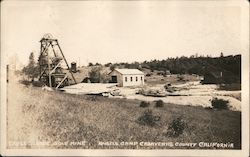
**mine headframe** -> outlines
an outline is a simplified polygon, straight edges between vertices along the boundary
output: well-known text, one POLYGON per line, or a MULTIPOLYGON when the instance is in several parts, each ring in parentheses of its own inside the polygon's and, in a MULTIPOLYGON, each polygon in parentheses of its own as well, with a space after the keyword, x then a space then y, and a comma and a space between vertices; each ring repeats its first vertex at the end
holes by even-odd
POLYGON ((40 72, 40 75, 39 80, 45 84, 46 85, 52 88, 53 87, 57 89, 61 87, 63 87, 69 85, 71 80, 73 79, 75 85, 76 81, 71 70, 65 57, 59 44, 57 39, 53 39, 52 35, 48 34, 47 34, 40 40, 41 46, 40 51, 40 55, 38 60, 40 72), (61 64, 66 63, 67 68, 63 68, 61 64), (69 74, 71 74, 71 79, 69 75, 69 74))

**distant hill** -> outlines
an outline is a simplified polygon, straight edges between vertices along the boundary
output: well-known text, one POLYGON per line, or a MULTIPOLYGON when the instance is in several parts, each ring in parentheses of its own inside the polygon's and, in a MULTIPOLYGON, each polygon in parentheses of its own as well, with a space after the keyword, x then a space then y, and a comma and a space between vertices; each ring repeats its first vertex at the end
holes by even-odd
POLYGON ((212 71, 213 75, 217 73, 221 73, 226 74, 226 80, 230 80, 228 82, 226 81, 225 83, 240 82, 241 78, 241 55, 229 55, 231 56, 211 57, 193 57, 195 56, 187 57, 182 57, 170 58, 163 60, 157 60, 145 61, 141 63, 136 62, 132 63, 119 63, 113 64, 113 66, 127 68, 135 68, 148 69, 152 71, 156 70, 165 72, 169 71, 173 74, 195 74, 204 76, 212 71), (230 78, 232 79, 227 79, 230 78))
POLYGON ((241 55, 229 56, 213 57, 201 57, 203 56, 197 57, 192 56, 190 57, 183 57, 169 58, 162 60, 156 60, 146 61, 139 63, 140 62, 126 63, 108 63, 104 65, 99 64, 97 65, 91 64, 88 66, 77 68, 78 72, 74 73, 75 79, 76 77, 77 82, 82 82, 84 78, 89 77, 88 75, 91 69, 96 67, 100 67, 101 73, 106 76, 112 69, 117 68, 125 68, 134 69, 134 68, 142 70, 146 74, 152 73, 152 72, 156 73, 161 73, 162 75, 170 73, 173 74, 194 74, 206 77, 204 83, 241 83, 241 55))

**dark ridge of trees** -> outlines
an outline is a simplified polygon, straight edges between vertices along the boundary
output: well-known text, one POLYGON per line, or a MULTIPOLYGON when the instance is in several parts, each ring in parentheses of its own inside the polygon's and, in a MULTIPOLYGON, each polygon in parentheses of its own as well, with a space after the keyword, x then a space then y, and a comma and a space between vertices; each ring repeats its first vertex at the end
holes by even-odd
POLYGON ((208 72, 214 72, 216 73, 221 72, 226 73, 229 77, 233 77, 238 81, 242 80, 241 79, 241 55, 236 55, 224 56, 222 52, 220 56, 220 57, 203 56, 193 55, 189 57, 185 57, 185 56, 173 58, 169 58, 162 60, 157 60, 145 61, 141 63, 136 62, 132 63, 118 63, 112 64, 115 66, 121 68, 135 68, 139 69, 140 68, 149 69, 152 71, 156 70, 163 71, 169 70, 172 74, 191 74, 204 75, 208 72))
POLYGON ((208 67, 214 67, 214 70, 219 71, 224 70, 229 71, 236 75, 240 76, 241 72, 241 55, 238 55, 234 56, 218 57, 214 58, 206 57, 191 58, 185 57, 168 59, 159 61, 160 60, 154 60, 149 62, 143 63, 142 62, 142 67, 151 69, 156 70, 170 70, 171 73, 176 74, 183 74, 187 73, 192 74, 198 74, 202 75, 205 73, 205 69, 208 67))

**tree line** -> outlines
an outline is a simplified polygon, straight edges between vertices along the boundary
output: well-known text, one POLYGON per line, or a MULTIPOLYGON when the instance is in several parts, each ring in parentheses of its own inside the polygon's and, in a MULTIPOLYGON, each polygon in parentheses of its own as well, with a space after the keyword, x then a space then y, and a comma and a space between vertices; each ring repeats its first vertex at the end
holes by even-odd
MULTIPOLYGON (((158 60, 155 59, 150 61, 128 63, 108 63, 104 65, 104 66, 109 67, 111 71, 115 68, 121 68, 138 69, 142 70, 144 69, 148 69, 152 72, 156 70, 165 72, 168 71, 173 74, 191 74, 204 75, 209 72, 223 72, 227 73, 229 77, 233 77, 237 80, 241 80, 241 55, 233 55, 225 56, 221 53, 220 57, 203 56, 193 55, 189 57, 181 56, 183 57, 171 57, 166 59, 158 60)), ((39 69, 37 64, 34 58, 34 53, 32 52, 29 57, 29 62, 27 66, 23 68, 23 72, 32 80, 39 75, 39 69)), ((96 64, 89 63, 88 67, 89 66, 103 66, 97 62, 96 64)))
POLYGON ((173 74, 191 74, 204 75, 209 72, 221 72, 226 73, 230 76, 235 78, 238 80, 242 79, 241 78, 241 55, 234 55, 224 56, 222 52, 220 56, 221 57, 201 56, 193 56, 195 55, 188 57, 183 56, 181 57, 169 58, 161 60, 157 60, 145 61, 141 63, 137 62, 129 63, 119 63, 111 64, 109 63, 104 66, 108 66, 113 69, 116 68, 127 68, 146 69, 150 69, 152 72, 156 70, 166 72, 164 71, 169 71, 173 74))

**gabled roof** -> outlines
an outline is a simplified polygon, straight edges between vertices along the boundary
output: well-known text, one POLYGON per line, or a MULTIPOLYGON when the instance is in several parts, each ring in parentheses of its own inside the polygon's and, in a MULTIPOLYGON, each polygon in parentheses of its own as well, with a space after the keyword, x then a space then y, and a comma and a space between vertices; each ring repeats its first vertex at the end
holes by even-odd
POLYGON ((129 75, 138 74, 143 75, 145 74, 141 71, 137 69, 115 69, 115 70, 123 75, 129 75))

